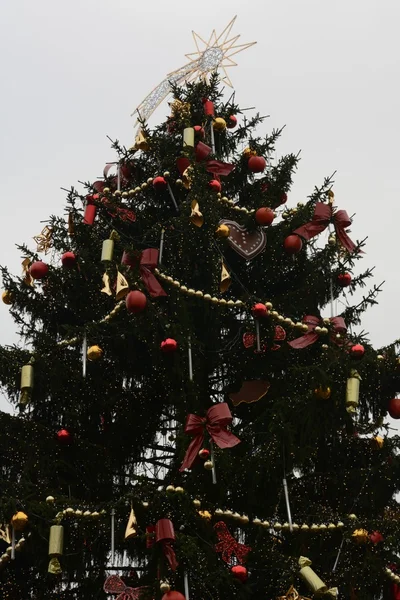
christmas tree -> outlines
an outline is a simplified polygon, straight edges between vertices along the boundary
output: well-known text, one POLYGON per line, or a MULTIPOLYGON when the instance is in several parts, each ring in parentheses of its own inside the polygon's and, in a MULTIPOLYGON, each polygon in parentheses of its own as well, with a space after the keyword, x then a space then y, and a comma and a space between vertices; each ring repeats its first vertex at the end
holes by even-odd
POLYGON ((159 103, 153 95, 139 116, 140 126, 132 149, 114 141, 115 163, 106 165, 103 179, 68 190, 65 215, 52 216, 36 240, 37 249, 21 246, 23 275, 14 277, 3 267, 3 300, 9 307, 25 346, 1 347, 0 376, 1 387, 19 411, 13 416, 1 412, 0 588, 3 599, 87 600, 96 598, 190 600, 337 598, 368 600, 400 597, 398 503, 400 438, 390 437, 386 414, 400 419, 400 371, 397 342, 375 351, 364 334, 353 333, 365 309, 375 303, 381 286, 375 286, 357 302, 351 296, 366 284, 372 269, 357 270, 366 243, 351 240, 349 216, 337 206, 331 177, 296 207, 288 196, 299 156, 291 154, 272 161, 281 129, 260 137, 256 129, 264 119, 241 109, 233 95, 227 98, 216 73, 180 86, 178 75, 167 80, 173 95, 167 120, 150 130, 147 123, 149 105, 159 103))

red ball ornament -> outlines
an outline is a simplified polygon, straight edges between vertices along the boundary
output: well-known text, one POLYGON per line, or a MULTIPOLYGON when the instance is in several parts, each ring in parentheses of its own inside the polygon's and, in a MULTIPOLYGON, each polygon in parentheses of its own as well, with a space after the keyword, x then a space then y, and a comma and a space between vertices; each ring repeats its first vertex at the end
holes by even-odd
POLYGON ((338 285, 343 288, 349 286, 352 280, 351 274, 347 272, 345 273, 339 274, 337 278, 338 285))
POLYGON ((58 442, 65 445, 69 445, 70 444, 72 440, 72 436, 70 432, 66 429, 62 429, 57 432, 57 438, 58 442))
POLYGON ((170 590, 170 591, 166 593, 162 596, 162 600, 186 600, 186 597, 181 593, 175 590, 170 590))
POLYGON ((178 346, 178 344, 176 340, 171 338, 168 338, 161 342, 161 343, 160 347, 162 352, 167 353, 171 353, 176 351, 178 346))
POLYGON ((384 537, 382 535, 379 531, 375 531, 371 533, 369 537, 370 537, 370 541, 375 545, 384 541, 384 537))
POLYGON ((156 190, 160 190, 164 189, 167 185, 167 183, 164 177, 160 176, 157 177, 153 179, 153 186, 156 190))
POLYGON ((147 302, 147 297, 141 292, 137 290, 128 293, 126 300, 126 307, 128 312, 135 314, 142 312, 146 308, 147 302))
POLYGON ((209 182, 209 186, 213 192, 217 192, 215 193, 221 192, 221 184, 218 180, 214 179, 210 181, 209 182))
POLYGON ((209 450, 206 448, 201 448, 199 452, 199 457, 203 459, 203 460, 207 460, 209 458, 210 454, 210 450, 209 450))
POLYGON ((264 317, 267 315, 268 311, 267 307, 262 303, 257 303, 253 306, 252 311, 252 313, 255 318, 259 318, 264 317))
POLYGON ((62 255, 61 260, 63 267, 69 269, 73 268, 76 264, 76 256, 73 252, 69 251, 67 252, 66 252, 62 255))
POLYGON ((205 136, 205 132, 204 128, 200 125, 195 125, 194 128, 195 134, 202 138, 206 137, 205 136))
POLYGON ((289 235, 284 241, 284 247, 285 251, 289 254, 295 254, 299 252, 302 248, 302 241, 300 237, 296 235, 289 235))
POLYGON ((232 115, 228 118, 227 123, 227 127, 230 129, 236 127, 237 123, 237 119, 235 115, 232 115))
POLYGON ((280 197, 280 204, 282 204, 286 203, 288 198, 287 193, 283 192, 280 197))
POLYGON ((251 172, 255 173, 259 173, 263 172, 266 167, 266 161, 263 157, 259 156, 251 156, 248 161, 248 167, 251 172))
POLYGON ((388 406, 388 412, 390 416, 394 419, 399 419, 400 417, 400 398, 394 398, 389 401, 388 406))
POLYGON ((41 261, 37 261, 37 262, 32 263, 30 267, 29 268, 29 272, 33 279, 42 279, 48 274, 49 268, 47 264, 41 261))
POLYGON ((274 211, 267 207, 262 207, 257 210, 255 214, 255 219, 258 225, 266 226, 270 225, 273 221, 275 216, 274 211))
POLYGON ((360 344, 356 344, 351 347, 350 352, 352 358, 360 358, 364 355, 365 351, 364 346, 360 344))
POLYGON ((236 565, 231 568, 231 572, 239 581, 244 582, 246 581, 248 577, 248 573, 247 568, 241 565, 236 565))

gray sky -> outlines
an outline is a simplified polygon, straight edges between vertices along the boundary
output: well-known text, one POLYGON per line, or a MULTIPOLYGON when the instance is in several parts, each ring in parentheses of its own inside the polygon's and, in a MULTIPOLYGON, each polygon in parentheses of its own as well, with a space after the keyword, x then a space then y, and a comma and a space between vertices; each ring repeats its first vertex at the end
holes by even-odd
MULTIPOLYGON (((133 138, 133 120, 129 114, 167 74, 186 63, 184 54, 195 50, 191 29, 206 38, 214 27, 220 32, 235 14, 239 15, 233 33, 240 33, 242 42, 257 40, 258 45, 237 56, 238 66, 230 71, 238 102, 242 107, 255 106, 263 114, 269 114, 268 128, 287 125, 277 153, 302 150, 302 158, 295 185, 289 197, 289 207, 302 200, 328 175, 337 170, 335 192, 337 206, 357 215, 351 230, 354 238, 370 237, 360 268, 376 265, 374 282, 387 281, 378 306, 367 312, 363 325, 377 346, 400 336, 398 258, 397 250, 400 212, 399 126, 400 48, 398 40, 399 0, 282 0, 278 2, 226 0, 191 2, 187 0, 154 0, 140 3, 133 0, 2 0, 0 29, 0 53, 2 57, 2 74, 0 163, 2 167, 0 262, 19 274, 21 260, 14 243, 28 241, 44 227, 40 221, 63 211, 65 187, 100 176, 105 162, 115 159, 106 135, 130 145, 133 138)), ((14 327, 5 305, 1 304, 2 329, 0 342, 4 344, 15 341, 14 327)), ((151 122, 162 120, 169 112, 165 104, 158 109, 151 122)))

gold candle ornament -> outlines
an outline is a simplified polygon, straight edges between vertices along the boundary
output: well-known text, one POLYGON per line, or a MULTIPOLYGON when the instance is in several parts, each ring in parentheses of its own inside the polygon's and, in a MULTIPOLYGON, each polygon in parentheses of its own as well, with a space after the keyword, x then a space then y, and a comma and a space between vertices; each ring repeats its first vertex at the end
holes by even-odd
POLYGON ((194 128, 192 127, 186 127, 183 131, 183 147, 189 147, 193 148, 194 146, 194 128))
POLYGON ((300 572, 299 573, 301 577, 305 582, 313 593, 317 595, 325 594, 329 590, 325 584, 311 568, 312 562, 306 557, 301 556, 299 559, 300 572))
POLYGON ((103 241, 101 258, 101 262, 112 262, 114 249, 114 240, 112 239, 108 239, 103 241))
POLYGON ((63 553, 64 529, 62 525, 53 525, 50 529, 49 546, 49 550, 48 552, 50 559, 48 570, 49 573, 56 575, 61 574, 61 566, 59 560, 59 558, 63 553))
POLYGON ((351 370, 351 376, 347 379, 346 392, 346 409, 349 414, 353 414, 355 413, 359 403, 359 396, 360 380, 361 378, 359 374, 356 370, 351 370))
POLYGON ((20 403, 23 407, 31 400, 32 391, 34 386, 34 370, 32 364, 27 364, 22 367, 21 372, 21 376, 20 391, 21 389, 20 398, 20 403))

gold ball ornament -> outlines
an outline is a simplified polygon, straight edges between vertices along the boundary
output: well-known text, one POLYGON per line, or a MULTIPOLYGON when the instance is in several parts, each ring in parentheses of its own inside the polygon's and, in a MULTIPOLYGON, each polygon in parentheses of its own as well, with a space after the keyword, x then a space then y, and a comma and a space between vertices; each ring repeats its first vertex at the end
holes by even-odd
POLYGON ((146 508, 146 510, 149 506, 149 502, 145 501, 143 501, 142 504, 143 508, 146 508))
POLYGON ((214 467, 214 465, 212 461, 209 460, 204 463, 204 468, 207 470, 212 470, 214 467))
POLYGON ((331 395, 331 391, 330 387, 324 387, 320 386, 314 390, 314 393, 316 397, 324 400, 329 399, 331 395))
POLYGON ((12 294, 9 290, 5 290, 2 294, 2 299, 3 303, 7 305, 11 305, 13 302, 13 298, 12 294))
POLYGON ((216 117, 214 121, 213 122, 213 126, 214 130, 219 131, 224 131, 226 128, 226 120, 221 117, 216 117))
POLYGON ((170 586, 168 582, 166 581, 161 581, 160 584, 160 590, 162 594, 166 593, 170 591, 170 586))
POLYGON ((171 493, 175 491, 175 487, 172 485, 168 485, 166 488, 166 492, 169 493, 171 493))
POLYGON ((26 526, 28 522, 28 517, 24 512, 20 511, 17 511, 13 516, 11 520, 11 524, 15 531, 22 531, 26 526))
POLYGON ((256 151, 251 149, 248 147, 243 150, 243 156, 247 158, 251 157, 249 156, 254 156, 256 155, 256 151))
POLYGON ((179 494, 183 494, 184 492, 184 488, 180 486, 179 486, 175 488, 175 492, 179 494))
POLYGON ((352 534, 352 538, 356 543, 361 544, 365 543, 368 541, 369 537, 368 531, 364 529, 356 529, 352 534))
POLYGON ((223 224, 222 224, 220 225, 219 225, 215 232, 216 236, 221 238, 225 238, 229 236, 230 234, 230 229, 227 225, 223 224))
POLYGON ((335 246, 336 244, 336 237, 334 235, 330 235, 332 236, 329 236, 328 240, 328 244, 331 246, 335 246))
POLYGON ((197 508, 199 508, 201 505, 201 501, 197 499, 194 499, 193 501, 193 505, 197 508))
POLYGON ((100 359, 101 358, 103 354, 103 350, 97 345, 92 345, 87 351, 87 356, 88 360, 92 361, 96 361, 100 359))
POLYGON ((51 504, 53 504, 55 502, 55 498, 52 496, 50 495, 46 497, 46 503, 51 504))

